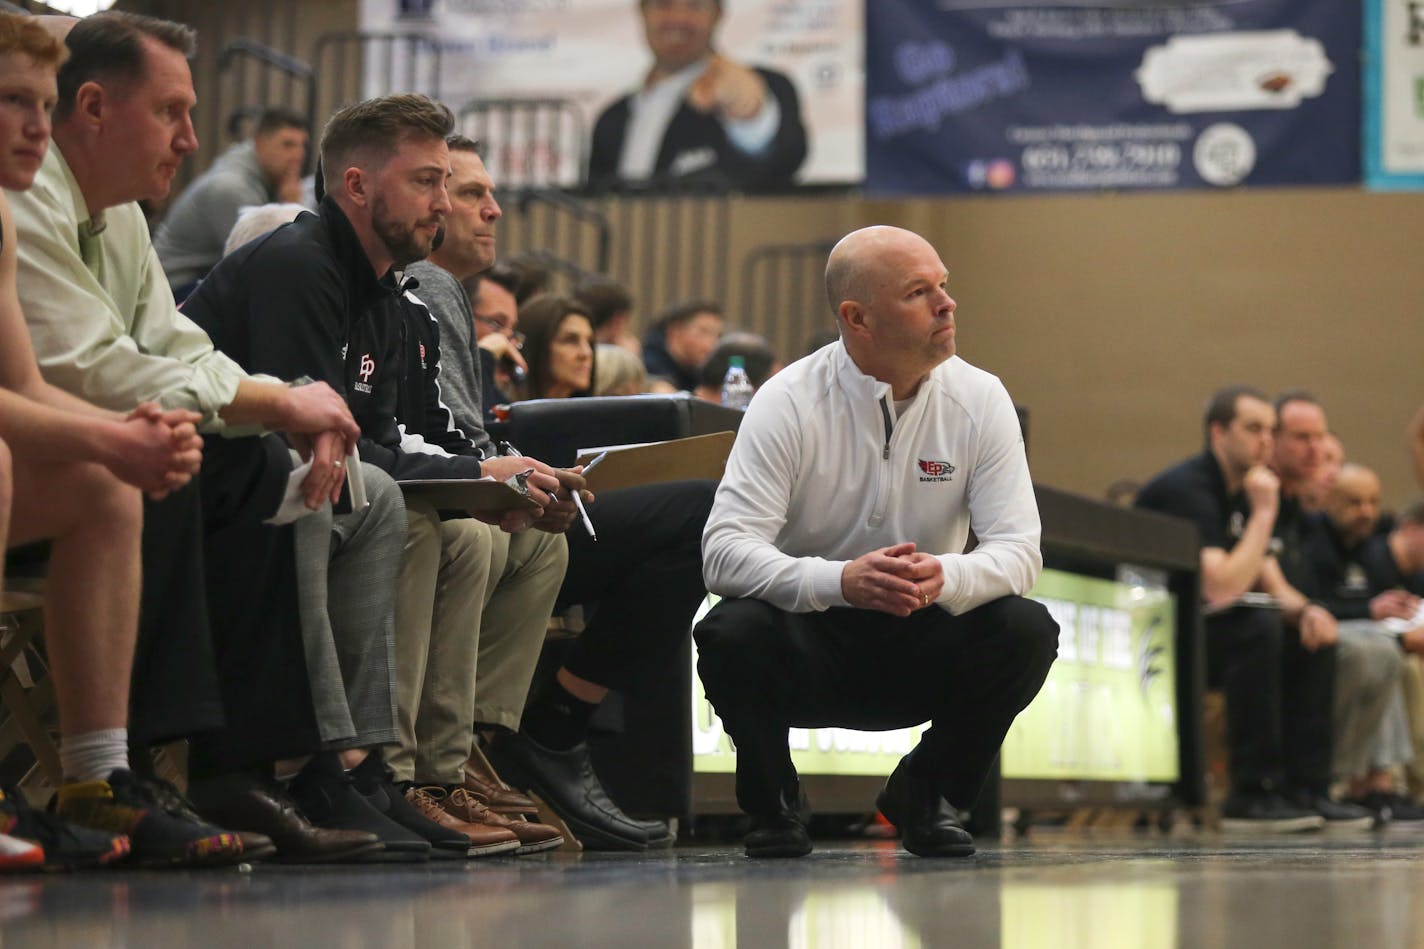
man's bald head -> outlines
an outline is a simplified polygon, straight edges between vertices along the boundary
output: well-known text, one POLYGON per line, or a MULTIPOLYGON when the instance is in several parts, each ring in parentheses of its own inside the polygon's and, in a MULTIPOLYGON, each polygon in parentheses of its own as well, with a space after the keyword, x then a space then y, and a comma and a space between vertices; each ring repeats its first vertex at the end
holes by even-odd
POLYGON ((826 270, 826 288, 845 350, 863 373, 891 384, 897 399, 912 396, 931 369, 955 355, 954 299, 948 294, 946 268, 932 245, 912 231, 886 226, 873 226, 854 231, 840 240, 830 252, 826 270))
POLYGON ((1348 463, 1342 466, 1326 498, 1326 512, 1339 531, 1352 543, 1359 542, 1369 536, 1374 530, 1379 518, 1381 487, 1380 479, 1374 471, 1360 464, 1348 463))
POLYGON ((866 305, 884 271, 892 269, 898 256, 909 249, 919 249, 931 246, 924 239, 910 231, 892 226, 876 225, 850 232, 834 246, 829 256, 825 276, 828 301, 834 313, 839 313, 842 303, 849 300, 866 305))

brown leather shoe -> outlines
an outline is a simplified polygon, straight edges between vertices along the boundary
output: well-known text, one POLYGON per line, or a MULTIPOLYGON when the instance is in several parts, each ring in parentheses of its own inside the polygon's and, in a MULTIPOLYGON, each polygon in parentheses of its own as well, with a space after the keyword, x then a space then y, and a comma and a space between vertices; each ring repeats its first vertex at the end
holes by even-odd
POLYGON ((376 835, 365 832, 317 828, 307 820, 282 788, 276 782, 249 775, 226 775, 221 777, 193 782, 189 788, 189 796, 198 812, 208 820, 236 831, 248 831, 267 836, 277 849, 276 859, 285 862, 307 863, 344 861, 382 850, 384 845, 376 835))
MULTIPOLYGON (((410 788, 405 799, 428 819, 442 826, 459 831, 469 838, 471 844, 466 854, 470 857, 481 857, 516 852, 521 846, 518 836, 508 829, 484 822, 468 822, 447 808, 449 797, 444 788, 436 786, 421 788, 410 788)), ((463 789, 457 789, 455 794, 464 794, 463 789)))
POLYGON ((537 816, 538 805, 526 795, 512 788, 500 778, 477 743, 464 767, 464 788, 478 796, 490 810, 508 817, 537 816))
POLYGON ((523 818, 509 818, 495 812, 476 795, 463 788, 458 788, 450 794, 444 803, 445 810, 459 819, 472 824, 508 829, 516 835, 521 845, 515 855, 523 855, 542 852, 560 847, 566 839, 558 829, 550 825, 529 821, 523 818))

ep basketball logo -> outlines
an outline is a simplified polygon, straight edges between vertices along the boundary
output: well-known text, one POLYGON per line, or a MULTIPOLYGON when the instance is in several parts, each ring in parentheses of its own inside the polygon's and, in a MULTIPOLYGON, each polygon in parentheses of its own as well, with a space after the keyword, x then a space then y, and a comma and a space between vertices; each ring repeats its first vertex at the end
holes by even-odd
POLYGON ((919 477, 919 482, 946 482, 952 480, 952 474, 956 471, 956 467, 948 462, 920 459, 917 464, 923 474, 919 477))
POLYGON ((367 394, 372 393, 372 386, 368 383, 377 368, 372 356, 368 353, 361 356, 358 374, 361 380, 353 385, 357 391, 367 394))

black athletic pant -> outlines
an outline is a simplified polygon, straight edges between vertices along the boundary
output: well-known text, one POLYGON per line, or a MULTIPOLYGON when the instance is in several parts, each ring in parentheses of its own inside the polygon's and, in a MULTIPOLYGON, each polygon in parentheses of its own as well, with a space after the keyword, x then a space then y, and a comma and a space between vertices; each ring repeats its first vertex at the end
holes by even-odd
POLYGON ((701 538, 715 492, 716 482, 697 480, 662 483, 605 492, 587 509, 599 537, 593 542, 579 522, 568 529, 569 566, 557 599, 557 610, 573 604, 595 605, 585 628, 572 647, 564 664, 577 676, 614 690, 629 691, 665 672, 686 641, 696 610, 706 595, 702 573, 701 538))
POLYGON ((1332 713, 1337 650, 1332 646, 1309 652, 1301 645, 1298 631, 1284 622, 1279 611, 1239 607, 1206 620, 1208 685, 1225 693, 1230 773, 1233 790, 1247 794, 1285 785, 1325 794, 1329 784, 1332 749, 1332 713))
POLYGON ((309 754, 321 748, 307 675, 298 608, 292 527, 261 524, 280 503, 291 467, 287 446, 275 436, 235 438, 207 437, 203 466, 195 485, 200 502, 164 512, 165 522, 145 523, 143 616, 154 621, 141 629, 140 664, 136 664, 134 708, 150 708, 144 732, 169 736, 203 731, 190 742, 190 771, 196 774, 229 771, 280 758, 309 754), (223 715, 214 724, 209 706, 215 699, 223 715), (149 588, 153 576, 169 577, 162 588, 149 588))
POLYGON ((878 731, 933 723, 907 758, 911 771, 931 781, 951 804, 966 809, 975 800, 1011 723, 1039 691, 1057 652, 1058 627, 1040 603, 1009 595, 956 617, 933 604, 903 619, 876 611, 836 607, 823 613, 789 613, 759 600, 726 600, 716 606, 694 631, 699 651, 698 671, 707 695, 737 749, 737 797, 742 810, 759 815, 777 811, 795 787, 796 776, 787 743, 788 727, 843 727, 878 731))
POLYGON ((159 502, 145 500, 142 540, 142 586, 138 634, 131 681, 129 735, 134 747, 144 748, 222 727, 224 720, 208 619, 207 582, 203 552, 204 539, 201 476, 159 502))

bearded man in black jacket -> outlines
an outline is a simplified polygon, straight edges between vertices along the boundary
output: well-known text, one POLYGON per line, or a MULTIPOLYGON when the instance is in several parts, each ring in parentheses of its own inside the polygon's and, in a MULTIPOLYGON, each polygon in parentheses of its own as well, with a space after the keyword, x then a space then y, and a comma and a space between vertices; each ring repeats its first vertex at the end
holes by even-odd
POLYGON ((461 790, 476 724, 515 729, 568 557, 562 534, 577 512, 567 492, 584 488, 582 477, 528 459, 455 454, 429 443, 397 422, 396 406, 403 381, 401 295, 408 292, 400 276, 406 266, 427 256, 450 207, 446 184, 450 162, 445 139, 454 125, 449 109, 423 96, 397 94, 360 103, 335 113, 321 137, 321 172, 327 191, 314 215, 309 214, 228 256, 212 273, 184 307, 221 350, 253 371, 285 370, 323 380, 343 394, 361 430, 360 456, 398 479, 507 479, 528 469, 527 490, 539 509, 446 518, 427 502, 407 497, 408 536, 396 609, 397 712, 401 742, 388 758, 396 781, 422 810, 441 800, 472 839, 508 837, 507 827, 461 790), (475 695, 476 666, 488 680, 506 686, 475 695))

